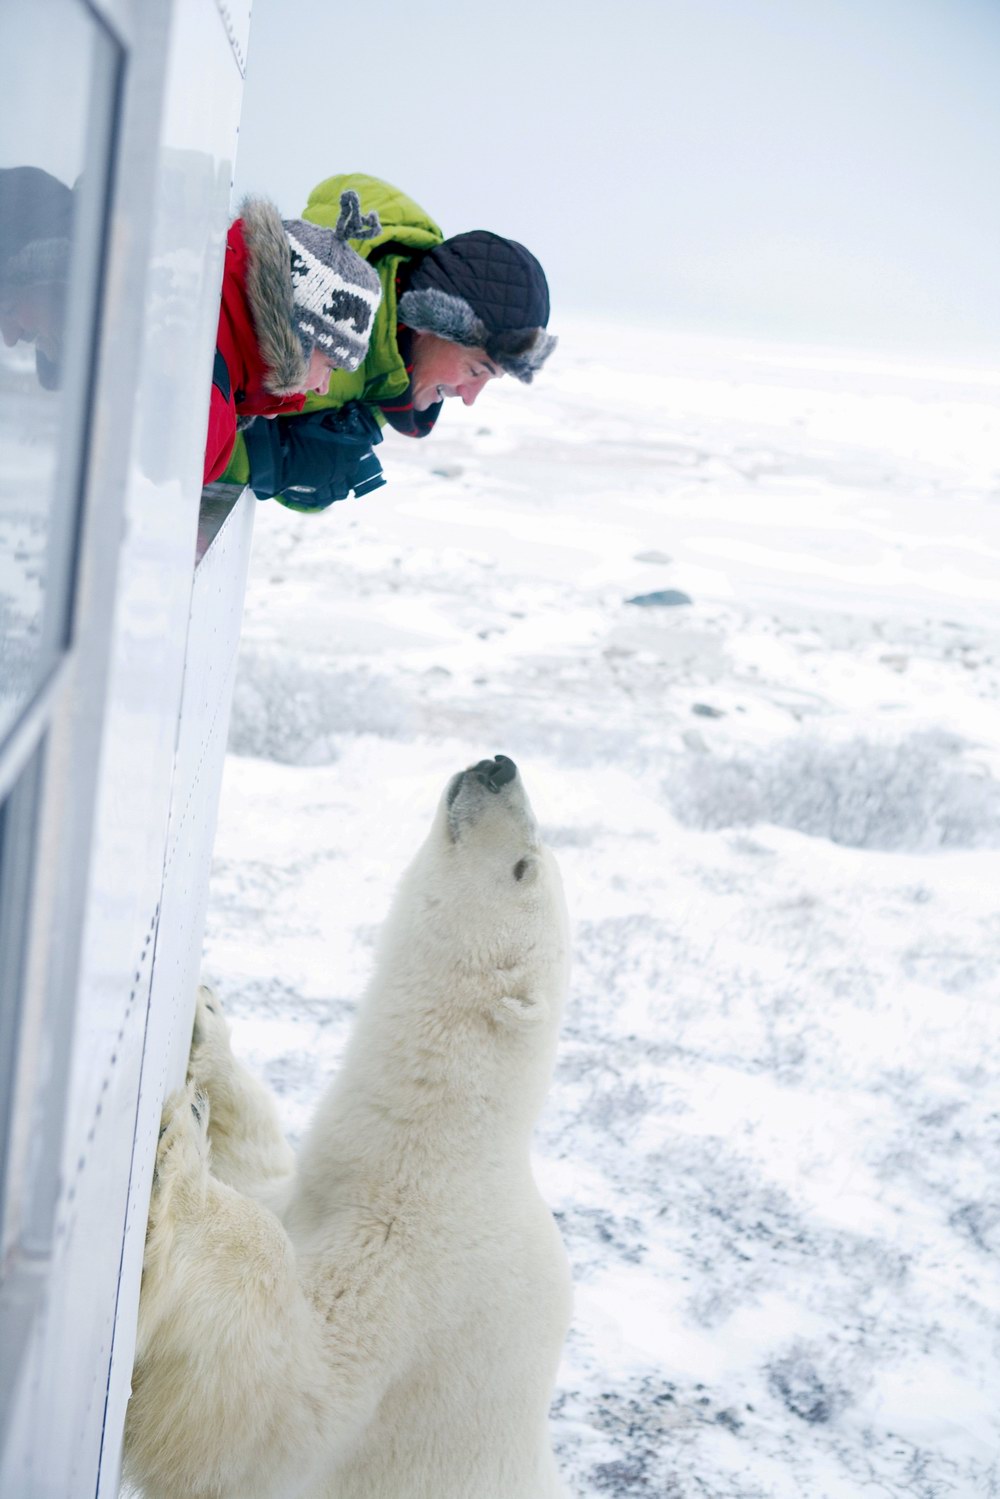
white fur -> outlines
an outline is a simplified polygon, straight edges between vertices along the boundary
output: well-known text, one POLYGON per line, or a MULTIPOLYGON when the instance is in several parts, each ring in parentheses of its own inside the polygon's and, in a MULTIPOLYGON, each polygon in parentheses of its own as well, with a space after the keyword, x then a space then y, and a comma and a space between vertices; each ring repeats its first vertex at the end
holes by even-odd
POLYGON ((567 977, 567 928, 558 872, 540 838, 518 776, 495 791, 472 769, 450 782, 427 840, 401 883, 340 1075, 319 1109, 294 1170, 267 1093, 234 1061, 216 999, 200 990, 188 1088, 168 1102, 149 1219, 135 1370, 126 1436, 126 1473, 149 1499, 552 1499, 566 1492, 557 1477, 547 1435, 547 1411, 570 1308, 568 1268, 556 1227, 534 1184, 529 1165, 529 1137, 548 1084, 567 977))

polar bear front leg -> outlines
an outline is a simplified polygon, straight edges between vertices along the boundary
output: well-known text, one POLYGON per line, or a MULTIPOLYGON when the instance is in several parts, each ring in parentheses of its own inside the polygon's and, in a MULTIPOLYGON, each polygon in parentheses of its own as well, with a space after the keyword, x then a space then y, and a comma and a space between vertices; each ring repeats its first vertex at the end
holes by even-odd
POLYGON ((281 1130, 276 1107, 271 1094, 232 1053, 228 1028, 219 998, 204 984, 198 990, 187 1079, 208 1096, 210 1107, 211 1172, 218 1180, 255 1197, 271 1200, 277 1188, 291 1177, 294 1167, 294 1155, 281 1130))
POLYGON ((191 1083, 164 1102, 149 1206, 137 1332, 137 1360, 176 1300, 184 1272, 174 1256, 174 1241, 177 1223, 203 1213, 209 1178, 208 1105, 206 1097, 191 1083))
POLYGON ((290 1472, 305 1480, 326 1454, 332 1417, 322 1320, 302 1292, 293 1249, 281 1224, 269 1210, 213 1178, 209 1170, 209 1103, 191 1082, 167 1102, 158 1149, 145 1252, 132 1395, 128 1409, 125 1439, 125 1474, 147 1499, 275 1499, 288 1493, 290 1472))

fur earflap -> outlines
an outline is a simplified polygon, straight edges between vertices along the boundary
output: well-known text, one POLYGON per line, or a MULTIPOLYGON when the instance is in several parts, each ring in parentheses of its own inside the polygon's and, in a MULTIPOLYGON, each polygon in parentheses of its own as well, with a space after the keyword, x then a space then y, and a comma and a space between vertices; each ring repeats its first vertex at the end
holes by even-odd
POLYGON ((486 326, 464 299, 434 287, 426 287, 416 290, 410 289, 403 294, 398 303, 399 320, 415 331, 428 332, 448 341, 468 347, 484 347, 489 334, 486 326))
POLYGON ((70 239, 63 237, 30 241, 19 252, 7 260, 0 274, 2 284, 9 287, 58 283, 64 284, 68 281, 70 262, 70 239))
POLYGON ((506 372, 523 383, 530 383, 557 345, 559 339, 540 328, 493 334, 484 346, 490 357, 506 372))
POLYGON ((288 239, 278 210, 264 198, 246 198, 240 210, 248 256, 246 290, 261 356, 268 370, 265 386, 272 394, 280 396, 294 394, 303 390, 307 377, 308 363, 293 322, 293 298, 288 239))

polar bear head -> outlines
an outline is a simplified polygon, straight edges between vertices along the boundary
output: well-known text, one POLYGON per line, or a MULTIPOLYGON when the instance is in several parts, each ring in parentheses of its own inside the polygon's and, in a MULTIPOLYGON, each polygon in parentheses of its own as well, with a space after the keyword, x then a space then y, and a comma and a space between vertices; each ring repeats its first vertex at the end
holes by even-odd
POLYGON ((407 1046, 439 1075, 451 1058, 460 1074, 490 1092, 489 1076, 499 1083, 504 1071, 516 1066, 525 1085, 533 1070, 545 1088, 568 977, 568 924, 558 867, 543 843, 517 767, 506 755, 481 760, 452 776, 445 787, 429 834, 402 881, 384 931, 371 994, 386 1027, 398 1037, 397 1060, 407 1046))
POLYGON ((442 905, 444 939, 477 973, 501 975, 500 986, 513 1002, 517 997, 509 976, 517 970, 523 974, 525 993, 519 997, 523 1007, 542 1001, 554 986, 561 995, 567 949, 565 907, 559 870, 552 855, 543 845, 540 832, 515 763, 503 754, 475 763, 452 777, 444 791, 432 830, 419 861, 429 894, 442 905))

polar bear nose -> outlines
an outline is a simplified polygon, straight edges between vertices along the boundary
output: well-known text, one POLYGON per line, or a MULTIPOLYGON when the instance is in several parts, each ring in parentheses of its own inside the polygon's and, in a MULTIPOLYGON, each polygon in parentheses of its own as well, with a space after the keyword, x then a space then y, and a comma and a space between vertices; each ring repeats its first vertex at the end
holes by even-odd
POLYGON ((517 774, 517 767, 511 759, 498 753, 493 759, 482 760, 471 768, 471 772, 479 782, 493 792, 497 792, 505 785, 512 781, 517 774))

